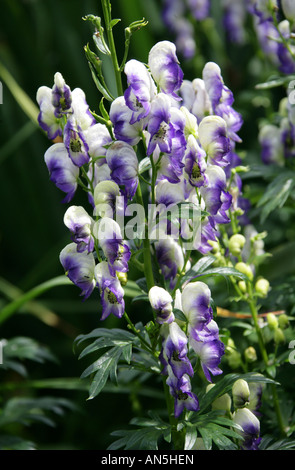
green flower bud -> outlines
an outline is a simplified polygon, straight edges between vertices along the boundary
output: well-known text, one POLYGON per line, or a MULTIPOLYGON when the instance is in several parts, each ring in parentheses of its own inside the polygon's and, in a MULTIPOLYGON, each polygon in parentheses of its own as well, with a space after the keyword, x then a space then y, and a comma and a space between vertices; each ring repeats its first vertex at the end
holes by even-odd
POLYGON ((232 339, 230 338, 228 341, 227 348, 226 346, 225 353, 229 366, 233 369, 235 369, 239 367, 241 363, 241 354, 236 350, 235 345, 232 339))
POLYGON ((257 356, 255 348, 251 346, 249 346, 244 352, 244 354, 246 361, 252 363, 250 362, 255 362, 257 360, 257 356))
POLYGON ((274 340, 277 345, 285 342, 285 337, 284 333, 282 329, 278 327, 274 332, 274 340))
POLYGON ((210 241, 208 242, 212 247, 211 253, 212 252, 214 254, 218 253, 220 249, 219 244, 218 242, 214 241, 210 241))
POLYGON ((283 330, 289 327, 289 319, 287 315, 285 314, 281 314, 283 315, 280 315, 278 319, 279 327, 283 330))
POLYGON ((250 390, 247 382, 243 379, 237 379, 239 380, 235 381, 232 388, 233 402, 235 408, 242 408, 248 404, 249 404, 250 394, 250 390))
POLYGON ((268 280, 262 278, 258 280, 257 281, 255 284, 255 288, 256 292, 264 297, 266 296, 269 290, 270 285, 269 284, 268 280))
POLYGON ((247 291, 247 286, 245 282, 246 281, 239 281, 238 284, 238 286, 242 293, 246 293, 247 291))
POLYGON ((266 319, 267 317, 267 322, 269 327, 271 330, 275 330, 277 329, 279 325, 277 317, 272 313, 268 313, 266 319))
MULTIPOLYGON (((229 413, 231 410, 231 405, 232 401, 230 395, 226 393, 214 400, 211 405, 212 406, 212 410, 223 410, 227 413, 229 413)), ((209 384, 206 389, 206 393, 208 393, 209 390, 215 386, 215 384, 209 384)))
POLYGON ((123 272, 117 272, 117 276, 122 286, 125 286, 126 285, 128 280, 127 273, 123 272))
POLYGON ((235 234, 230 238, 228 247, 229 247, 230 252, 235 256, 238 256, 241 252, 245 244, 246 240, 244 236, 240 234, 235 234))
POLYGON ((235 265, 235 269, 244 274, 248 277, 251 282, 253 279, 253 274, 252 270, 250 266, 243 262, 239 262, 235 265))

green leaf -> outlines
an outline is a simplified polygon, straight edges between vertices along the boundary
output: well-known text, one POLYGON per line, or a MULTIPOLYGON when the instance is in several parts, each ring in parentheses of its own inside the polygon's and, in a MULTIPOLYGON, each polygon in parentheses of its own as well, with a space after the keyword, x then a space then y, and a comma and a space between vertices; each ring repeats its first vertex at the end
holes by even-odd
POLYGON ((234 268, 228 267, 219 267, 215 268, 209 269, 201 273, 200 273, 192 278, 191 281, 196 280, 198 280, 203 277, 209 277, 219 275, 224 277, 227 278, 232 276, 237 277, 241 279, 246 281, 248 280, 247 276, 234 268))
POLYGON ((186 429, 185 441, 184 450, 191 450, 193 447, 196 441, 198 433, 197 432, 196 427, 190 426, 186 429))
POLYGON ((287 200, 293 192, 295 184, 294 173, 289 171, 283 173, 278 175, 269 185, 266 191, 259 201, 256 207, 262 208, 261 217, 261 222, 263 223, 271 212, 272 212, 276 209, 283 207, 287 200))
POLYGON ((208 255, 210 256, 205 256, 200 259, 190 270, 188 270, 186 274, 182 277, 181 284, 182 285, 186 282, 191 280, 196 276, 194 275, 199 274, 205 271, 216 259, 214 256, 208 255))

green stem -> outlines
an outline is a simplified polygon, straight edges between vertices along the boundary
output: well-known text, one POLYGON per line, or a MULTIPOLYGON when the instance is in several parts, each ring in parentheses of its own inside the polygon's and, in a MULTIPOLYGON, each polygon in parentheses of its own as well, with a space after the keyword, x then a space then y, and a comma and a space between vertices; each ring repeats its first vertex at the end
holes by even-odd
POLYGON ((123 95, 123 88, 122 83, 120 65, 119 67, 118 61, 115 44, 112 30, 111 19, 112 21, 111 14, 111 5, 109 0, 102 0, 102 6, 104 17, 107 34, 108 39, 108 43, 111 54, 112 62, 114 70, 118 95, 121 96, 123 95))
POLYGON ((65 276, 58 276, 35 287, 18 298, 11 302, 2 309, 0 313, 0 324, 7 320, 11 316, 17 311, 26 303, 31 300, 39 296, 49 289, 59 286, 66 285, 73 285, 71 281, 65 276))
POLYGON ((143 348, 154 355, 154 353, 150 345, 140 333, 136 328, 132 321, 130 319, 127 313, 125 311, 124 313, 124 317, 129 327, 132 331, 140 340, 143 348))
POLYGON ((171 431, 172 440, 174 445, 175 450, 183 450, 184 448, 184 436, 182 432, 177 431, 177 427, 178 421, 176 417, 175 419, 174 412, 174 407, 173 400, 169 392, 169 389, 166 383, 166 377, 162 377, 163 382, 163 386, 164 390, 168 413, 169 418, 169 422, 171 426, 172 430, 171 431))
MULTIPOLYGON (((260 327, 258 321, 258 316, 256 304, 253 299, 252 290, 251 286, 249 286, 249 293, 250 293, 248 302, 251 312, 257 336, 260 349, 264 363, 266 367, 266 371, 267 375, 271 378, 268 373, 269 361, 268 355, 265 346, 260 327)), ((273 397, 273 402, 280 430, 282 436, 286 436, 286 433, 281 413, 277 392, 275 384, 271 384, 273 397)))
MULTIPOLYGON (((146 220, 145 223, 145 230, 143 242, 144 252, 143 250, 144 262, 144 271, 148 290, 149 290, 155 285, 154 280, 152 265, 150 246, 150 244, 148 236, 148 225, 146 220)), ((137 202, 144 208, 144 204, 142 194, 140 183, 138 183, 138 185, 136 193, 137 202)))

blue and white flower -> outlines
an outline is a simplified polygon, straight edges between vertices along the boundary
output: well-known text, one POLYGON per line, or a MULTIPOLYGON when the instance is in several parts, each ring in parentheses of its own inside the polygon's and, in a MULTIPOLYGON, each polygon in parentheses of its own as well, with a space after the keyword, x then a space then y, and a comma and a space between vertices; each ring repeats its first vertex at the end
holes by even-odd
POLYGON ((161 91, 170 95, 171 95, 178 100, 178 95, 176 93, 179 89, 183 80, 183 72, 180 67, 176 52, 176 46, 169 41, 160 41, 152 47, 149 53, 148 64, 152 75, 157 85, 161 91))
POLYGON ((109 265, 106 261, 102 261, 95 266, 95 278, 101 295, 102 313, 101 320, 105 319, 111 314, 119 318, 123 316, 125 310, 124 291, 118 278, 110 272, 109 265))
POLYGON ((69 157, 66 147, 63 143, 56 143, 51 146, 45 153, 44 157, 50 176, 50 180, 53 181, 56 186, 66 194, 66 196, 62 202, 66 203, 71 201, 77 189, 78 185, 77 181, 79 177, 79 167, 76 166, 69 157))
POLYGON ((94 240, 92 232, 94 221, 88 214, 85 209, 81 206, 70 206, 67 210, 64 216, 64 224, 68 227, 72 234, 72 241, 76 243, 78 252, 87 251, 89 253, 93 251, 94 247, 94 240))
POLYGON ((95 288, 96 282, 94 277, 95 261, 93 253, 89 253, 86 251, 81 252, 77 251, 77 244, 73 242, 74 243, 69 244, 61 251, 60 256, 60 261, 64 269, 67 276, 75 285, 81 289, 81 296, 84 296, 84 299, 87 299, 91 294, 95 288))
POLYGON ((137 156, 132 146, 122 141, 115 141, 108 149, 106 155, 107 163, 111 171, 111 177, 118 185, 123 187, 124 193, 128 199, 132 199, 134 197, 138 184, 138 161, 137 156))
POLYGON ((163 288, 157 286, 153 286, 149 291, 149 300, 152 307, 156 314, 156 320, 159 324, 166 323, 171 323, 175 319, 174 317, 172 304, 173 300, 170 294, 163 288))

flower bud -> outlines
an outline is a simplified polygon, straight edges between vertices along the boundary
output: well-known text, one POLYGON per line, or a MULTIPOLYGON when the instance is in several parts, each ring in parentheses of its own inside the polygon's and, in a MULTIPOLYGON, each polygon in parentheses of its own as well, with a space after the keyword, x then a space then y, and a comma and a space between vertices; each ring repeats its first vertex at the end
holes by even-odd
MULTIPOLYGON (((230 395, 226 393, 216 399, 212 402, 212 410, 223 410, 228 413, 231 411, 231 405, 232 401, 230 395)), ((213 386, 214 388, 215 384, 209 384, 206 389, 206 394, 213 386)))
POLYGON ((267 279, 261 278, 256 282, 255 287, 256 292, 264 297, 266 296, 269 290, 269 283, 267 279))
POLYGON ((285 342, 285 337, 284 333, 282 329, 278 327, 274 332, 274 340, 277 345, 285 342))
POLYGON ((241 363, 241 354, 237 351, 233 340, 229 338, 228 343, 225 352, 226 356, 229 366, 233 369, 235 369, 239 367, 241 363))
POLYGON ((244 439, 241 445, 242 450, 257 450, 260 440, 260 423, 257 417, 250 410, 246 408, 241 409, 237 409, 233 416, 234 423, 240 425, 243 431, 242 430, 241 434, 244 439))
POLYGON ((127 273, 125 272, 117 272, 117 278, 119 279, 121 286, 125 286, 127 284, 128 278, 127 273))
POLYGON ((293 0, 281 0, 281 1, 283 12, 287 19, 291 22, 295 22, 295 4, 293 0))
POLYGON ((149 300, 152 307, 155 311, 157 315, 156 321, 160 324, 165 323, 170 323, 174 321, 174 315, 172 309, 172 302, 173 300, 170 294, 163 288, 157 286, 153 286, 149 291, 149 300))
POLYGON ((281 314, 283 315, 280 315, 278 319, 279 327, 283 330, 287 328, 288 328, 289 324, 289 320, 287 315, 285 314, 281 314))
POLYGON ((248 277, 251 282, 253 279, 253 274, 252 270, 250 266, 243 262, 239 262, 235 265, 235 269, 244 274, 248 277))
POLYGON ((250 392, 248 384, 244 379, 238 379, 238 380, 234 382, 232 389, 233 399, 233 403, 235 408, 242 408, 248 404, 249 402, 250 396, 250 392))
POLYGON ((244 355, 247 362, 255 362, 257 360, 257 356, 255 348, 251 346, 250 346, 244 351, 244 355))
POLYGON ((270 313, 268 314, 267 315, 267 321, 268 325, 271 330, 276 330, 278 327, 278 320, 276 316, 274 314, 270 313))
POLYGON ((239 281, 238 284, 238 286, 242 293, 246 293, 247 291, 247 286, 245 282, 246 281, 239 281))
POLYGON ((232 236, 229 241, 229 249, 231 253, 235 256, 236 256, 240 255, 243 248, 245 244, 246 240, 244 236, 240 234, 236 234, 232 236))

